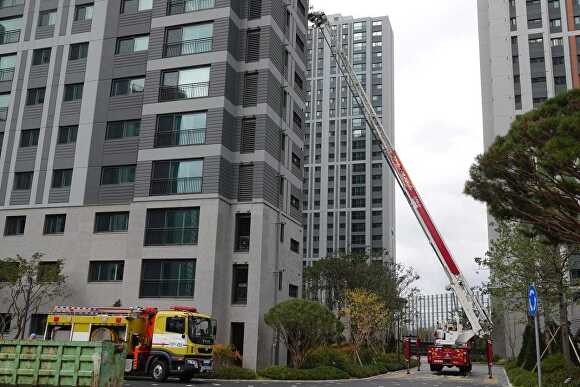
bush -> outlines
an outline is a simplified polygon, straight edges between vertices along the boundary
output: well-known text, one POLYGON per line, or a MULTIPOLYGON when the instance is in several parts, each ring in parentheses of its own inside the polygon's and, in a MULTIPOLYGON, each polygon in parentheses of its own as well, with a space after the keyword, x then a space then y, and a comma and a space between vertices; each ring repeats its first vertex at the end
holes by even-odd
POLYGON ((333 367, 343 370, 345 370, 349 363, 352 363, 352 359, 343 351, 337 348, 329 347, 320 347, 306 354, 305 368, 309 369, 326 366, 333 367))
POLYGON ((234 350, 233 346, 228 346, 221 344, 216 344, 213 349, 213 358, 215 367, 225 367, 237 365, 242 365, 242 358, 239 352, 234 350))
POLYGON ((266 378, 276 380, 329 380, 348 379, 349 375, 344 371, 334 367, 330 367, 326 366, 308 369, 302 369, 290 368, 278 366, 267 368, 258 372, 259 375, 266 378))
POLYGON ((232 380, 236 379, 241 380, 253 380, 257 378, 255 371, 248 369, 239 367, 231 366, 219 366, 215 368, 214 367, 214 371, 210 373, 205 373, 201 374, 201 378, 221 379, 232 380))

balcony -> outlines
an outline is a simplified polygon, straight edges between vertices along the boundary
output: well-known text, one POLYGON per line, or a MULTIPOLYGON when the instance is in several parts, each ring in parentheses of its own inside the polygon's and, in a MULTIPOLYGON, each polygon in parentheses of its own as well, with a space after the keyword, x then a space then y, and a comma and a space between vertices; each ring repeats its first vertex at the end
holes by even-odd
POLYGON ((10 31, 5 31, 1 33, 0 34, 0 44, 6 44, 15 43, 19 42, 20 38, 20 34, 21 30, 12 30, 10 31))
POLYGON ((153 228, 147 227, 145 231, 145 246, 159 246, 182 245, 196 245, 198 242, 198 236, 199 228, 184 227, 160 228, 153 228))
POLYGON ((152 196, 169 195, 176 194, 199 193, 202 191, 202 177, 184 177, 186 178, 166 179, 151 179, 150 194, 152 196))
POLYGON ((202 97, 207 97, 209 90, 209 82, 199 82, 201 83, 183 84, 175 86, 161 86, 159 90, 159 102, 162 102, 176 100, 190 99, 202 97))
POLYGON ((8 108, 9 107, 0 107, 0 122, 5 122, 7 120, 8 108))
POLYGON ((15 68, 3 68, 5 69, 0 69, 0 81, 12 81, 14 76, 15 68))
POLYGON ((24 0, 0 0, 0 9, 7 8, 24 4, 24 0))
POLYGON ((195 129, 181 130, 167 131, 157 132, 155 136, 155 147, 166 147, 186 145, 197 145, 205 143, 205 134, 206 130, 205 129, 195 129))
POLYGON ((193 12, 205 9, 214 8, 215 4, 215 0, 169 0, 167 6, 166 15, 173 15, 186 13, 193 12))
POLYGON ((207 52, 211 51, 213 46, 213 38, 209 38, 197 39, 178 42, 172 43, 166 43, 164 46, 164 57, 175 57, 179 56, 190 55, 207 52))

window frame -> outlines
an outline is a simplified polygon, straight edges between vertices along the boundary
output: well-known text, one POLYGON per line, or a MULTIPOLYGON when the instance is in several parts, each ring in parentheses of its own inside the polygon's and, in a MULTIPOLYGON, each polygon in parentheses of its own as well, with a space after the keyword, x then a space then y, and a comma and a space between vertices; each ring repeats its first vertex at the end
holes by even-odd
POLYGON ((115 212, 95 212, 94 228, 93 233, 97 234, 102 233, 127 233, 130 219, 130 211, 117 211, 115 212), (126 221, 124 221, 126 228, 122 229, 114 229, 113 226, 118 224, 117 222, 113 222, 114 216, 121 216, 126 217, 126 221), (107 229, 99 229, 99 216, 107 216, 108 220, 107 225, 107 229))
POLYGON ((110 97, 122 97, 140 95, 144 94, 146 76, 137 76, 137 77, 119 78, 113 79, 111 82, 111 90, 110 97), (127 94, 120 94, 118 88, 121 82, 127 82, 127 94), (139 84, 142 80, 142 89, 139 91, 134 91, 134 86, 132 82, 139 81, 139 84))
POLYGON ((44 220, 43 235, 61 235, 65 233, 66 225, 66 214, 46 214, 44 220), (62 220, 62 231, 58 228, 61 218, 62 220), (50 224, 51 221, 56 221, 56 224, 50 224), (57 227, 57 231, 53 230, 57 227))
POLYGON ((125 260, 90 260, 89 263, 89 268, 87 282, 90 283, 116 283, 123 282, 124 276, 124 272, 125 260), (103 270, 101 265, 115 264, 115 279, 102 279, 101 273, 103 270))
POLYGON ((73 168, 65 168, 63 169, 54 169, 52 172, 51 189, 70 188, 72 184, 73 168))
POLYGON ((82 43, 77 43, 69 45, 69 52, 68 59, 71 61, 86 59, 88 55, 89 46, 89 42, 80 42, 82 43), (78 55, 73 56, 73 53, 78 55))
POLYGON ((50 47, 44 47, 42 48, 35 49, 33 50, 32 61, 32 65, 35 66, 43 65, 48 64, 50 63, 52 48, 50 47))
MULTIPOLYGON (((149 42, 150 34, 141 34, 139 35, 126 36, 117 38, 115 49, 115 55, 128 55, 140 52, 148 51, 149 47, 149 42), (146 48, 136 50, 136 42, 142 39, 144 42, 146 39, 146 45, 143 46, 146 48), (121 47, 128 42, 130 43, 130 50, 121 50, 121 47)), ((129 49, 129 46, 125 47, 129 49)))
POLYGON ((39 27, 54 27, 56 24, 57 13, 58 9, 52 9, 48 10, 43 10, 39 12, 38 20, 37 25, 39 27), (48 24, 44 24, 45 21, 48 24))
POLYGON ((5 220, 4 229, 4 236, 20 236, 25 234, 26 230, 26 215, 17 215, 15 216, 6 216, 5 220), (13 221, 16 223, 12 226, 16 229, 14 233, 8 233, 9 225, 9 221, 13 221))
POLYGON ((39 137, 40 133, 40 129, 24 129, 26 130, 21 130, 21 132, 19 144, 19 148, 26 148, 37 147, 38 145, 39 137))
POLYGON ((13 189, 13 190, 18 191, 28 191, 32 189, 32 184, 34 175, 34 171, 23 171, 21 172, 15 172, 14 176, 13 189), (19 183, 20 179, 20 177, 22 177, 27 175, 28 181, 26 185, 22 185, 19 183))
POLYGON ((87 21, 92 20, 94 13, 94 3, 86 3, 84 4, 80 4, 75 6, 75 12, 73 21, 87 21), (82 13, 83 18, 80 18, 81 14, 82 13), (86 11, 90 8, 90 12, 86 11), (88 13, 89 17, 86 17, 88 13))
POLYGON ((46 87, 39 87, 37 88, 31 88, 27 90, 26 106, 44 105, 46 94, 46 87))
POLYGON ((242 264, 235 263, 237 264, 233 264, 232 271, 232 279, 231 302, 234 305, 247 305, 248 301, 249 277, 249 264, 246 263, 242 264))
POLYGON ((78 125, 70 125, 66 126, 59 126, 57 137, 57 145, 74 144, 76 143, 78 132, 78 125))
POLYGON ((172 298, 195 299, 195 291, 197 268, 197 259, 142 259, 139 289, 139 298, 172 298), (164 277, 164 274, 170 270, 164 266, 168 264, 188 264, 188 263, 192 265, 192 272, 193 276, 191 279, 181 278, 177 278, 175 279, 164 277), (163 283, 171 280, 175 280, 178 281, 176 294, 161 294, 163 283), (147 269, 145 265, 154 264, 159 263, 159 278, 145 278, 147 269), (191 294, 180 295, 179 290, 181 283, 185 281, 191 281, 191 294), (151 285, 145 286, 146 282, 159 282, 156 295, 144 294, 144 287, 151 291, 153 287, 151 285))
POLYGON ((100 186, 105 185, 109 186, 118 185, 130 185, 135 183, 136 168, 136 164, 128 164, 126 165, 103 166, 101 169, 100 186), (104 182, 105 178, 105 174, 109 171, 116 171, 115 181, 110 183, 104 182), (122 177, 127 177, 129 180, 123 180, 122 177), (125 168, 128 172, 121 173, 125 168))
POLYGON ((68 84, 64 85, 63 98, 63 102, 70 102, 82 100, 84 87, 84 83, 74 83, 72 84, 68 84))

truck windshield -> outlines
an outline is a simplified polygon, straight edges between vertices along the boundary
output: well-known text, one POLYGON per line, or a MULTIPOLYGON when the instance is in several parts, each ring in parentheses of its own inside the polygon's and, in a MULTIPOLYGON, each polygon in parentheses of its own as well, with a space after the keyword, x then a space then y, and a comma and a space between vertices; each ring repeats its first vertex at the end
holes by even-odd
POLYGON ((189 317, 188 331, 190 340, 195 344, 210 345, 214 344, 213 325, 213 320, 205 318, 197 317, 189 317))

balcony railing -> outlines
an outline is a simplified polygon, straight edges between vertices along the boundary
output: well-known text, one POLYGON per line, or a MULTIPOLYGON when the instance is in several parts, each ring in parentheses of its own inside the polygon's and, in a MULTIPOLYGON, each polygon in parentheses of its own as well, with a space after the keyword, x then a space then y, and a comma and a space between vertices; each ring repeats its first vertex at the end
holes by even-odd
POLYGON ((0 9, 5 8, 21 5, 25 4, 24 3, 24 0, 0 0, 0 9))
POLYGON ((8 108, 9 107, 0 107, 0 122, 5 122, 7 120, 8 108))
POLYGON ((186 130, 164 131, 157 132, 155 136, 155 147, 167 147, 183 145, 197 145, 205 143, 205 135, 206 131, 204 127, 204 129, 190 129, 186 130))
POLYGON ((184 227, 164 228, 153 228, 147 227, 145 233, 145 246, 155 246, 178 245, 194 245, 198 243, 198 236, 199 228, 184 227))
POLYGON ((211 51, 213 46, 213 38, 209 37, 211 38, 207 38, 192 40, 184 41, 172 43, 166 43, 164 46, 164 57, 174 57, 179 56, 190 55, 207 52, 211 51))
POLYGON ((5 69, 0 69, 0 81, 9 81, 13 80, 13 78, 15 70, 14 68, 3 68, 5 69))
POLYGON ((202 189, 202 177, 185 177, 187 178, 165 179, 152 179, 150 189, 150 196, 177 194, 194 193, 200 193, 202 189))
POLYGON ((214 8, 215 4, 215 0, 170 0, 167 4, 167 9, 166 14, 169 15, 181 14, 191 12, 193 12, 205 9, 214 8))
POLYGON ((17 43, 20 39, 20 30, 14 30, 10 31, 5 31, 0 33, 0 44, 4 44, 17 43))
POLYGON ((159 92, 159 102, 175 100, 189 99, 207 96, 209 91, 209 82, 200 82, 202 83, 184 84, 173 86, 161 86, 159 92))

